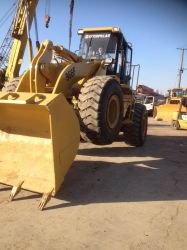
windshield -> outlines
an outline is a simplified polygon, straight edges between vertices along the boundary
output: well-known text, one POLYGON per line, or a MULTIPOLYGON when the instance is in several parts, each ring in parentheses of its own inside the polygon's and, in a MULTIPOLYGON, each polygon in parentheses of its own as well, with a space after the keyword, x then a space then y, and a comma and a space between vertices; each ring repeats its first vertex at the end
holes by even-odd
POLYGON ((183 93, 183 91, 179 89, 174 89, 172 95, 174 97, 182 97, 183 93))
POLYGON ((84 33, 84 34, 81 40, 79 51, 79 55, 83 57, 83 59, 88 59, 88 60, 92 59, 96 59, 101 60, 105 59, 108 57, 110 57, 115 58, 115 54, 117 42, 117 38, 113 36, 110 32, 95 32, 91 33, 84 33), (112 36, 112 40, 111 38, 112 36))
POLYGON ((153 97, 146 97, 145 102, 145 104, 148 104, 153 103, 153 97))
POLYGON ((187 90, 181 89, 171 89, 173 90, 169 90, 169 93, 173 94, 172 95, 172 97, 179 97, 186 96, 187 94, 187 90))

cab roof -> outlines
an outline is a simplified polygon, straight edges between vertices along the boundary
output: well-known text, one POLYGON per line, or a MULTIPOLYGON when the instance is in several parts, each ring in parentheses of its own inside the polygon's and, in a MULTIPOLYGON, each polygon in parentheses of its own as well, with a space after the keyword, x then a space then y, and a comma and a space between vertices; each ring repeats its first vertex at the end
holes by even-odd
POLYGON ((89 33, 94 32, 100 32, 109 31, 113 33, 121 33, 121 31, 119 27, 96 27, 94 28, 82 28, 78 29, 78 34, 82 34, 86 32, 91 32, 89 33))

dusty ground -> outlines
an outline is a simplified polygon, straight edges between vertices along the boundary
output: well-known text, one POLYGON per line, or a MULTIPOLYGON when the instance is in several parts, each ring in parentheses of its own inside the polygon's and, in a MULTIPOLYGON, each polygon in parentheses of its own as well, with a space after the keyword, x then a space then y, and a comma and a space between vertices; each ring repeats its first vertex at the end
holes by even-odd
POLYGON ((99 147, 86 143, 81 145, 76 160, 56 198, 52 198, 43 212, 36 210, 41 196, 23 190, 12 203, 6 202, 11 189, 6 186, 0 184, 0 249, 43 249, 47 250, 60 249, 69 249, 73 250, 86 249, 100 250, 153 249, 183 250, 187 249, 187 145, 187 131, 176 131, 171 129, 167 123, 154 121, 151 118, 146 145, 140 148, 129 147, 122 142, 117 142, 109 146, 99 147))

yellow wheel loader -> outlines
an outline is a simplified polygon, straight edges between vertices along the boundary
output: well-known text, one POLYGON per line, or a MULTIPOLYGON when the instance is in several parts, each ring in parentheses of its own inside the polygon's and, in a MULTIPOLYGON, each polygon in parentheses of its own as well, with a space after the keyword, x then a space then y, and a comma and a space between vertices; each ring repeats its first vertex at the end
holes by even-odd
MULTIPOLYGON (((167 92, 169 92, 169 95, 167 99, 165 104, 159 105, 154 107, 153 116, 156 120, 158 120, 171 121, 173 116, 173 112, 175 112, 179 110, 180 102, 181 102, 181 98, 187 96, 187 89, 185 88, 173 88, 175 89, 171 89, 167 92)), ((184 109, 183 106, 182 109, 184 109)))
POLYGON ((173 113, 172 126, 174 128, 177 130, 182 129, 187 129, 187 97, 183 97, 181 100, 179 108, 179 110, 173 113))
POLYGON ((1 133, 0 140, 1 161, 0 166, 0 182, 13 186, 10 198, 11 201, 21 188, 44 194, 39 206, 41 210, 51 195, 55 195, 62 183, 66 174, 74 159, 79 145, 80 135, 85 140, 97 144, 109 144, 116 140, 120 132, 124 134, 124 142, 134 146, 140 146, 144 144, 147 132, 147 113, 144 105, 136 102, 130 84, 132 53, 132 49, 125 39, 122 33, 118 27, 106 27, 102 28, 91 28, 79 29, 78 33, 81 37, 79 56, 59 45, 54 45, 50 40, 42 43, 28 70, 24 74, 20 80, 15 92, 0 93, 0 129, 1 133))

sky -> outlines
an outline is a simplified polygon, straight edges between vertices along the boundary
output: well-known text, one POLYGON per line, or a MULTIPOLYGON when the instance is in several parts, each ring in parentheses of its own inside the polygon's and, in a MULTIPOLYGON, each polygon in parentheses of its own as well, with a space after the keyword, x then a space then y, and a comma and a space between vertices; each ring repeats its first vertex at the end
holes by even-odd
MULTIPOLYGON (((177 87, 178 81, 178 70, 180 65, 181 51, 176 48, 187 48, 187 0, 97 0, 75 0, 73 21, 72 40, 71 50, 75 52, 78 48, 80 39, 77 33, 78 28, 89 27, 119 26, 128 42, 132 43, 133 47, 133 64, 140 64, 140 71, 139 84, 143 84, 161 92, 165 93, 168 88, 177 87)), ((49 14, 52 18, 48 29, 45 29, 44 20, 46 0, 39 0, 36 13, 37 14, 39 37, 40 42, 49 39, 55 44, 61 44, 68 49, 69 11, 70 0, 51 0, 49 14)), ((0 19, 15 1, 13 0, 0 0, 0 19)), ((0 45, 11 23, 11 17, 2 26, 0 22, 0 45)), ((187 87, 187 70, 184 70, 181 83, 182 87, 187 87)), ((26 51, 23 68, 28 66, 28 56, 26 51)), ((187 51, 185 51, 184 60, 184 68, 187 68, 187 51)), ((32 27, 31 35, 34 41, 35 39, 34 29, 32 27)))

